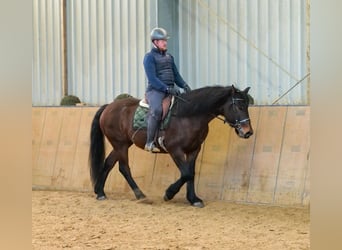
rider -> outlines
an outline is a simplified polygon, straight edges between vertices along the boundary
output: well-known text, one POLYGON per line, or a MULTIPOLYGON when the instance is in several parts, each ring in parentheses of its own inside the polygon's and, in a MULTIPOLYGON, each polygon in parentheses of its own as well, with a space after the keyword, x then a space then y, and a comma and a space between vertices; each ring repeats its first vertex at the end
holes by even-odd
POLYGON ((150 109, 147 121, 147 140, 145 146, 145 150, 152 152, 161 152, 155 145, 154 142, 155 136, 160 124, 162 115, 162 100, 168 95, 178 95, 180 91, 173 85, 175 84, 179 87, 184 89, 185 93, 192 90, 190 88, 181 76, 174 62, 173 56, 167 52, 167 41, 169 37, 166 31, 162 28, 154 28, 151 32, 150 36, 153 46, 150 52, 145 55, 143 63, 148 82, 146 90, 145 96, 150 107, 150 109))

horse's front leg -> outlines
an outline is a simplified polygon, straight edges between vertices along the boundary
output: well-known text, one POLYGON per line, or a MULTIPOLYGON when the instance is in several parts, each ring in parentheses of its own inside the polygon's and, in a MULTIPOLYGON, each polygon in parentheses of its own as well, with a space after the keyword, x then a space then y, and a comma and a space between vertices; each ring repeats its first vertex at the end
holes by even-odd
POLYGON ((203 201, 196 195, 194 184, 195 174, 195 164, 200 148, 199 149, 192 153, 187 155, 188 164, 189 172, 189 179, 187 182, 187 186, 186 195, 187 199, 193 206, 202 208, 204 205, 203 201))
POLYGON ((166 191, 164 196, 164 200, 166 201, 170 200, 178 193, 180 189, 184 184, 185 183, 187 183, 187 190, 186 195, 187 199, 190 203, 192 205, 196 207, 200 207, 200 208, 204 207, 203 201, 196 195, 194 187, 194 167, 188 164, 185 164, 178 167, 180 169, 181 173, 181 177, 174 183, 169 186, 166 191))
POLYGON ((167 201, 168 201, 174 198, 174 196, 178 193, 180 189, 184 184, 187 181, 183 179, 185 178, 181 178, 176 181, 176 182, 172 184, 167 188, 164 196, 164 200, 167 201))
POLYGON ((186 160, 183 153, 177 155, 173 154, 171 155, 181 173, 181 177, 174 183, 170 185, 167 189, 165 193, 164 200, 167 201, 172 199, 179 191, 182 186, 187 182, 187 199, 193 206, 200 207, 204 207, 203 201, 195 194, 194 184, 195 170, 195 162, 199 152, 199 149, 189 154, 188 154, 186 160))

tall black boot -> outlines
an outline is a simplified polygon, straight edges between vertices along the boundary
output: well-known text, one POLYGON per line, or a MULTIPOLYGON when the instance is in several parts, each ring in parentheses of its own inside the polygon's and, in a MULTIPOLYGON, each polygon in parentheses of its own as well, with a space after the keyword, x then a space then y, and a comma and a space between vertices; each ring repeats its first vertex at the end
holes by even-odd
POLYGON ((147 138, 146 142, 145 147, 144 149, 150 152, 154 152, 155 153, 160 152, 159 148, 156 147, 154 141, 155 136, 158 128, 159 128, 159 121, 154 118, 153 116, 149 115, 148 117, 147 134, 147 138))

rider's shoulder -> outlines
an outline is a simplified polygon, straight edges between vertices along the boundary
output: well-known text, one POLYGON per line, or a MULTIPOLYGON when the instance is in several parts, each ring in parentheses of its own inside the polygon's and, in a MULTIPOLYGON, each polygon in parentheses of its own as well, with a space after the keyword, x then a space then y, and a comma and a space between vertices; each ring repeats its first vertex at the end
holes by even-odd
POLYGON ((154 56, 152 52, 152 51, 148 52, 147 52, 144 57, 146 61, 147 60, 154 60, 154 56))

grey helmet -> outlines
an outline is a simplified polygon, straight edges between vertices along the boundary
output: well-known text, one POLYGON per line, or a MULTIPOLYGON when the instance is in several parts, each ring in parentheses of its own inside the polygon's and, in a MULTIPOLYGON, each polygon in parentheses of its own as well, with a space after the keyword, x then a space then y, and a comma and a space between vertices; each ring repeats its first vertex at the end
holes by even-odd
POLYGON ((169 37, 166 30, 162 28, 155 28, 151 31, 150 38, 151 36, 151 41, 156 40, 168 40, 169 38, 169 37))

